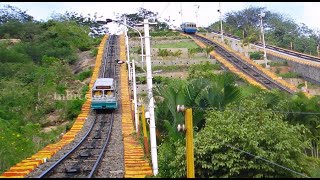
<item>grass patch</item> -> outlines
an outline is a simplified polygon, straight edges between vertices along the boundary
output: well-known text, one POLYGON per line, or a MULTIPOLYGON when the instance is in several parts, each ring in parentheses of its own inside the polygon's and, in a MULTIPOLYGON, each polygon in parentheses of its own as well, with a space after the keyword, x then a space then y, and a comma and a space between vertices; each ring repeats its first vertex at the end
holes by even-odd
POLYGON ((288 65, 287 61, 282 61, 284 62, 270 62, 269 65, 272 66, 288 66, 288 65))
POLYGON ((99 49, 95 47, 91 49, 90 52, 90 56, 94 57, 97 56, 98 50, 99 49))
POLYGON ((195 42, 189 41, 185 42, 183 41, 181 42, 176 42, 168 44, 157 44, 153 45, 153 48, 189 48, 187 49, 199 48, 199 47, 195 42))
POLYGON ((152 67, 152 71, 161 70, 163 70, 163 72, 178 71, 185 70, 189 67, 186 65, 182 65, 176 66, 178 65, 174 65, 170 66, 154 66, 152 67))
POLYGON ((77 79, 81 81, 85 80, 87 78, 91 77, 92 73, 92 70, 90 69, 86 69, 86 70, 82 72, 78 75, 77 79))
POLYGON ((293 72, 290 72, 286 73, 279 74, 277 75, 283 78, 298 78, 299 77, 298 73, 293 72))

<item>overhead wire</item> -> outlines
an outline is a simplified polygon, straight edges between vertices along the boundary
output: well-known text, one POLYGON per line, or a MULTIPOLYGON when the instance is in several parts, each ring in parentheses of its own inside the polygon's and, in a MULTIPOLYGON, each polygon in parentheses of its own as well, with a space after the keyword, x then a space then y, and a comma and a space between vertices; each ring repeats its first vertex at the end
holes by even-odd
POLYGON ((166 6, 164 8, 160 14, 160 15, 157 16, 161 18, 162 16, 162 15, 169 6, 170 4, 170 2, 167 2, 166 6))
MULTIPOLYGON (((273 112, 277 113, 292 114, 300 114, 315 115, 320 115, 320 113, 314 112, 303 112, 299 111, 301 112, 289 111, 284 111, 270 110, 272 109, 268 110, 264 110, 260 111, 256 110, 250 110, 238 108, 239 109, 231 109, 232 111, 239 112, 246 112, 244 111, 249 112, 273 112)), ((191 107, 187 107, 190 108, 199 109, 203 109, 203 108, 196 106, 189 106, 191 107)))
MULTIPOLYGON (((223 144, 229 147, 242 152, 256 158, 260 159, 264 161, 272 164, 281 168, 289 171, 299 175, 303 177, 309 178, 311 178, 303 174, 289 168, 276 163, 269 160, 261 157, 259 156, 257 156, 251 153, 238 148, 229 144, 223 144)), ((216 140, 219 142, 222 142, 220 141, 216 140)))

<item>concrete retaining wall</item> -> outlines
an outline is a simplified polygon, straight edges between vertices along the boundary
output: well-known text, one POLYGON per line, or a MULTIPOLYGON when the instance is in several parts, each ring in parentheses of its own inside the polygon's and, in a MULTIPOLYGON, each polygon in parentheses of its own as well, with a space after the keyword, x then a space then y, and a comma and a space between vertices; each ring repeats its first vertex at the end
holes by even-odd
MULTIPOLYGON (((152 60, 151 63, 152 66, 163 66, 180 65, 188 65, 199 64, 207 61, 213 64, 217 63, 216 62, 216 60, 214 59, 201 60, 193 59, 181 59, 177 60, 152 60)), ((141 61, 140 59, 137 63, 137 66, 141 66, 141 61)), ((145 68, 145 65, 144 66, 145 68)))

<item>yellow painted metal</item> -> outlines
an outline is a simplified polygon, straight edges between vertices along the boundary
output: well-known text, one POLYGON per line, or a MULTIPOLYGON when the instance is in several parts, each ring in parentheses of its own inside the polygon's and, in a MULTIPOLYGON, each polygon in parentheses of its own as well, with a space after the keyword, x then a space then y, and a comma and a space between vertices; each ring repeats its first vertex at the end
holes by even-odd
MULTIPOLYGON (((120 85, 122 113, 122 132, 124 144, 124 148, 125 172, 124 178, 143 178, 147 175, 152 175, 152 170, 150 165, 144 157, 143 148, 138 142, 135 131, 133 123, 132 110, 132 104, 130 99, 128 77, 128 72, 126 64, 122 64, 120 68, 120 85)), ((126 60, 126 55, 124 39, 123 33, 120 37, 120 60, 126 60)))
POLYGON ((141 113, 141 119, 143 127, 143 133, 144 137, 147 137, 146 120, 145 117, 145 108, 143 104, 141 107, 141 111, 142 115, 141 113))
POLYGON ((144 145, 145 149, 144 150, 147 157, 149 157, 149 146, 147 134, 146 122, 145 113, 145 108, 143 104, 141 107, 141 113, 142 111, 141 118, 143 129, 143 133, 144 145))
MULTIPOLYGON (((243 55, 243 54, 236 52, 233 50, 228 46, 227 45, 215 40, 214 38, 205 37, 205 36, 201 34, 196 34, 198 35, 213 41, 221 46, 222 46, 230 52, 235 54, 240 57, 248 63, 255 67, 271 78, 279 83, 295 92, 299 91, 298 90, 295 86, 278 77, 277 75, 264 68, 263 68, 259 65, 258 65, 248 58, 243 55)), ((262 85, 257 83, 258 82, 253 81, 253 79, 248 76, 247 76, 242 73, 237 72, 238 70, 230 65, 225 60, 221 60, 221 56, 216 54, 213 50, 210 54, 214 56, 219 61, 223 63, 229 69, 237 74, 241 77, 245 79, 250 83, 254 85, 257 85, 261 87, 262 85)), ((273 51, 267 50, 267 53, 275 56, 302 64, 319 68, 320 66, 319 64, 311 62, 301 60, 301 59, 290 57, 292 56, 287 56, 273 51)), ((195 39, 194 39, 196 43, 200 45, 202 47, 204 44, 199 41, 195 39)), ((304 92, 304 93, 307 97, 311 97, 311 94, 304 92)), ((259 48, 260 51, 263 51, 263 48, 259 48)), ((264 86, 263 87, 263 89, 267 89, 264 86)))
POLYGON ((194 153, 193 136, 193 127, 192 110, 193 109, 189 108, 185 110, 185 115, 186 133, 186 150, 187 168, 187 178, 195 178, 194 165, 194 153))
POLYGON ((91 89, 94 82, 98 77, 99 72, 102 60, 102 56, 105 44, 109 35, 105 35, 101 42, 99 47, 93 74, 90 81, 89 89, 86 94, 86 100, 81 109, 82 111, 78 116, 70 131, 63 135, 59 142, 52 144, 48 145, 41 150, 37 153, 26 159, 18 163, 7 171, 3 173, 0 177, 19 177, 23 178, 24 177, 40 164, 44 162, 44 160, 50 158, 59 150, 64 146, 74 140, 74 138, 83 126, 84 122, 89 115, 91 100, 91 89))
POLYGON ((12 176, 0 176, 0 178, 24 178, 24 175, 18 176, 20 175, 14 175, 12 176))
MULTIPOLYGON (((237 68, 232 64, 223 58, 223 57, 213 50, 213 51, 210 52, 210 56, 211 54, 216 60, 220 62, 225 66, 231 71, 238 75, 249 82, 251 84, 259 87, 263 89, 267 89, 264 85, 258 82, 249 76, 245 74, 237 68)), ((200 47, 204 48, 205 46, 205 44, 194 38, 188 35, 183 34, 186 36, 188 36, 192 38, 200 47)), ((218 44, 220 45, 229 50, 224 44, 218 44)), ((199 35, 203 37, 200 33, 199 35)), ((212 40, 211 38, 210 40, 212 40)))

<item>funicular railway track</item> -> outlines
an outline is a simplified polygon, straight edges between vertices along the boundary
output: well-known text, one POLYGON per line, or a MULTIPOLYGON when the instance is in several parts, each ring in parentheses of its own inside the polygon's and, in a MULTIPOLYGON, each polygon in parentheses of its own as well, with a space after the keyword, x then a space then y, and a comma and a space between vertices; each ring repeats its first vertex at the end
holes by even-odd
MULTIPOLYGON (((283 53, 287 55, 290 55, 295 57, 300 58, 311 61, 320 63, 320 57, 318 57, 301 53, 291 50, 286 49, 271 45, 267 45, 266 43, 266 49, 272 50, 283 53)), ((224 33, 224 36, 226 36, 234 39, 241 40, 241 38, 233 35, 231 34, 224 33)), ((220 34, 220 32, 209 28, 205 28, 209 31, 218 34, 220 34)), ((257 43, 252 43, 255 45, 260 47, 261 49, 263 46, 263 44, 259 42, 255 42, 257 43)))
MULTIPOLYGON (((97 111, 92 113, 95 117, 89 129, 82 139, 78 144, 55 163, 46 170, 42 172, 39 178, 88 178, 94 177, 97 172, 100 163, 108 145, 111 133, 114 120, 115 112, 113 111, 97 111)), ((102 65, 99 74, 99 78, 116 78, 116 72, 115 60, 118 55, 118 36, 114 35, 111 35, 105 47, 106 49, 105 54, 103 58, 102 65)))
POLYGON ((211 46, 213 46, 215 51, 219 54, 225 59, 227 60, 241 71, 243 72, 258 82, 264 85, 267 89, 272 89, 276 88, 289 93, 291 94, 295 93, 292 90, 286 87, 275 81, 270 77, 269 77, 255 67, 246 62, 236 55, 228 51, 227 50, 216 43, 215 43, 210 40, 195 34, 192 34, 191 36, 211 46))

